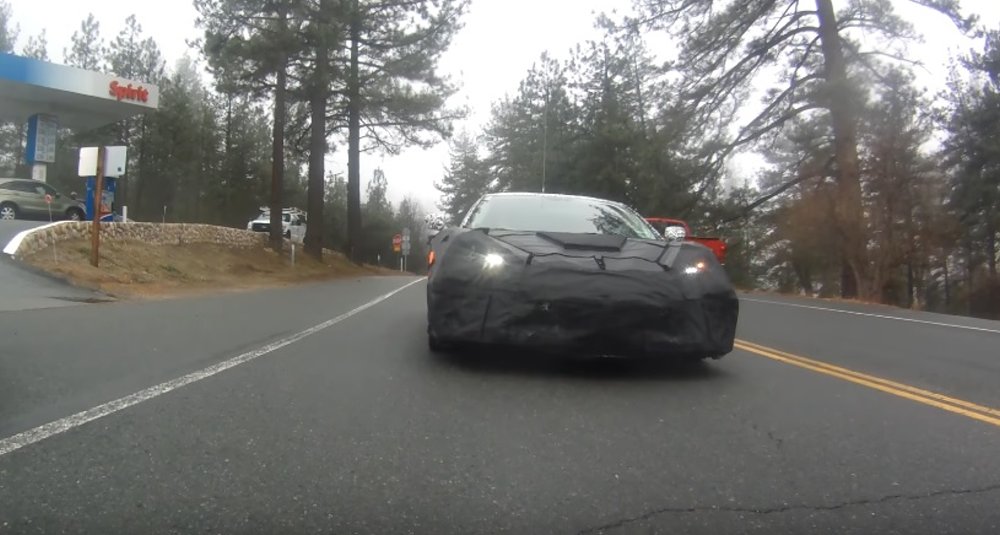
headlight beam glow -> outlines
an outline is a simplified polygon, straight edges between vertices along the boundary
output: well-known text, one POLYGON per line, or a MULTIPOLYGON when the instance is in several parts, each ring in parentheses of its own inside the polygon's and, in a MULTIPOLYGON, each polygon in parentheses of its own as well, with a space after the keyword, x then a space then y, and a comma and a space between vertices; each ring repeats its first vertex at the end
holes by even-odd
POLYGON ((483 265, 485 269, 492 269, 500 267, 504 264, 504 258, 500 255, 493 253, 488 253, 483 258, 483 265))

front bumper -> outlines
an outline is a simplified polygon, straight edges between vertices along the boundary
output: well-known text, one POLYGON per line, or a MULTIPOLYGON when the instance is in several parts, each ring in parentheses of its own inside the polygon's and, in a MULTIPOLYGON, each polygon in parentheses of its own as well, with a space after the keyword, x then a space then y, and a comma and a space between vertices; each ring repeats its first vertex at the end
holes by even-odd
POLYGON ((723 286, 685 279, 683 274, 659 272, 599 273, 561 270, 533 273, 528 268, 522 276, 503 284, 457 284, 444 282, 428 285, 428 310, 429 332, 442 341, 522 346, 536 349, 631 356, 694 357, 720 357, 732 351, 738 315, 738 300, 727 280, 723 286))

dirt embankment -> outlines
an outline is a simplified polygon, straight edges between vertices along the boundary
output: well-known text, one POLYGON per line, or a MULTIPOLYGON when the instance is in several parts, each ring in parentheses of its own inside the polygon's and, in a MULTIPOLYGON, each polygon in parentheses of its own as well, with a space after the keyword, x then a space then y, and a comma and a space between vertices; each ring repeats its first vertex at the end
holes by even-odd
POLYGON ((345 277, 394 274, 398 272, 376 267, 355 265, 338 252, 326 251, 322 263, 302 254, 301 246, 296 248, 295 262, 292 266, 290 246, 286 243, 286 248, 281 254, 264 247, 233 247, 211 243, 151 244, 135 240, 126 240, 102 243, 99 269, 90 264, 90 241, 85 239, 73 239, 43 248, 21 258, 25 263, 68 280, 76 285, 96 289, 120 297, 159 297, 282 286, 303 282, 316 281, 345 277))

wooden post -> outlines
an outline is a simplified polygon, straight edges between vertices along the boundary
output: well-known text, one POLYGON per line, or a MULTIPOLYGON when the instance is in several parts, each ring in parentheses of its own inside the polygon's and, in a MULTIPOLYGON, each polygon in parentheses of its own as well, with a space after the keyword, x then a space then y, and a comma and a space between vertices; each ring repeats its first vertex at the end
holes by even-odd
POLYGON ((103 178, 104 170, 105 150, 105 146, 99 146, 98 148, 94 195, 93 200, 94 213, 93 214, 91 264, 99 268, 100 225, 101 213, 101 205, 103 198, 103 178))

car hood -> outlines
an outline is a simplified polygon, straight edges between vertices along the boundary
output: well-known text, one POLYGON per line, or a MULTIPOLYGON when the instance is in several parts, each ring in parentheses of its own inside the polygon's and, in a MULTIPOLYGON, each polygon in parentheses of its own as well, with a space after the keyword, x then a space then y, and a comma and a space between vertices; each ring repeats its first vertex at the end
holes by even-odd
POLYGON ((582 233, 506 231, 499 230, 487 232, 490 238, 509 247, 520 251, 540 260, 547 257, 578 258, 628 258, 656 262, 664 253, 668 242, 653 240, 631 239, 624 236, 582 233))

